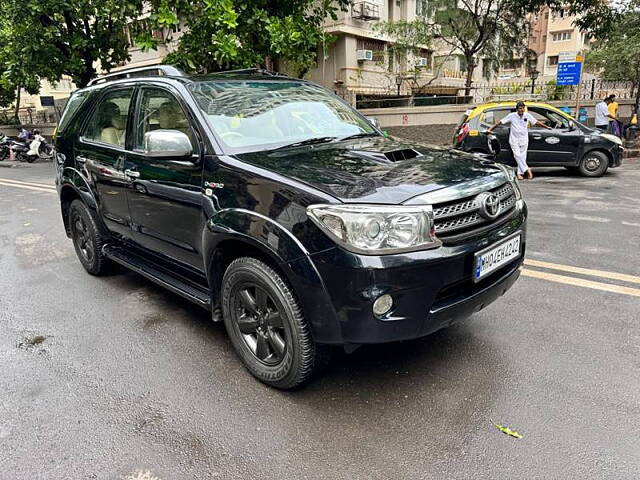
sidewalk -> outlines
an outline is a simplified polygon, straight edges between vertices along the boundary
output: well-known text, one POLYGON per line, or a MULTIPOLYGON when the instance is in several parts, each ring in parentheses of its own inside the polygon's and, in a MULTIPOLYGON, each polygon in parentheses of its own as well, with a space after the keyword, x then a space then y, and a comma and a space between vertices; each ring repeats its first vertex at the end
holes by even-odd
POLYGON ((0 161, 0 168, 21 168, 29 166, 29 164, 25 162, 21 162, 5 160, 6 161, 0 161))

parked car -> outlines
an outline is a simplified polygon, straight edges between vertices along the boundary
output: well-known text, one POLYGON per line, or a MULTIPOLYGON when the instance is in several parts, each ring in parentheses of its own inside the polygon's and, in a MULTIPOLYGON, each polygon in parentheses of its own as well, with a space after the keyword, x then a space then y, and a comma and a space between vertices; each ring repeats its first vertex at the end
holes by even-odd
POLYGON ((108 272, 110 263, 121 264, 210 311, 214 321, 223 321, 233 346, 247 369, 261 381, 284 390, 301 385, 326 363, 331 346, 340 345, 350 351, 362 344, 398 341, 422 337, 479 311, 504 294, 516 282, 525 252, 527 210, 511 169, 453 149, 410 144, 391 140, 340 98, 312 83, 258 70, 239 71, 189 78, 170 66, 123 71, 97 80, 70 97, 56 133, 57 183, 64 225, 83 267, 94 276, 108 272))
MULTIPOLYGON (((526 102, 527 112, 554 129, 548 130, 538 126, 529 129, 528 165, 536 167, 563 166, 582 175, 592 177, 603 176, 607 169, 621 166, 623 151, 622 141, 617 137, 586 126, 560 110, 546 103, 526 102)), ((485 131, 508 114, 516 110, 516 101, 484 104, 467 111, 462 117, 456 129, 453 141, 454 147, 467 152, 477 152, 489 154, 497 153, 497 161, 510 165, 516 165, 508 142, 509 132, 508 125, 498 127, 492 132, 499 141, 499 152, 493 151, 485 131)))

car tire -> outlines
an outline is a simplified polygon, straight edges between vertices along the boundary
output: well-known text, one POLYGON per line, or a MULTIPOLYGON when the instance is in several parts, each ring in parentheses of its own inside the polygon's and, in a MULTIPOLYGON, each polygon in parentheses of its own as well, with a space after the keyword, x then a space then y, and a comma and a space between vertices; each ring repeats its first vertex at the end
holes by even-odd
POLYGON ((609 159, 605 153, 598 151, 590 151, 584 155, 578 167, 579 172, 582 176, 591 177, 599 177, 605 174, 609 165, 609 159))
POLYGON ((95 221, 92 213, 84 203, 80 200, 76 199, 71 204, 69 208, 68 217, 69 225, 72 239, 76 253, 82 265, 89 274, 99 276, 108 273, 111 269, 111 264, 102 251, 103 247, 106 242, 99 229, 95 221))
POLYGON ((330 347, 316 344, 313 340, 309 326, 290 287, 277 272, 264 262, 252 257, 242 257, 233 261, 226 270, 223 278, 222 295, 222 307, 225 326, 232 344, 247 370, 260 381, 275 388, 286 390, 297 388, 310 380, 314 373, 323 368, 329 361, 330 347))

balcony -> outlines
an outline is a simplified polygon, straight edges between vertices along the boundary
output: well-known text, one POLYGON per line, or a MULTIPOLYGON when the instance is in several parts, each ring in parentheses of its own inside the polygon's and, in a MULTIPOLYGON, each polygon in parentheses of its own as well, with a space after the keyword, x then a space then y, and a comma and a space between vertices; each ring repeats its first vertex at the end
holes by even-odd
POLYGON ((351 15, 353 19, 364 21, 371 21, 380 19, 380 6, 376 4, 369 2, 357 2, 352 5, 351 11, 351 15))

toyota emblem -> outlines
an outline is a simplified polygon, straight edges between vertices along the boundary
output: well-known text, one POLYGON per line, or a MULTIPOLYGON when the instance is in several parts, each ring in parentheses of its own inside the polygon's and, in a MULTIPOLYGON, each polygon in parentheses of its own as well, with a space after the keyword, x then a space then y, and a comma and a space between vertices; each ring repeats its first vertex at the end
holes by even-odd
POLYGON ((476 198, 476 202, 479 208, 480 215, 486 219, 491 220, 495 219, 500 213, 501 209, 501 204, 499 198, 495 194, 487 192, 479 194, 476 198))

